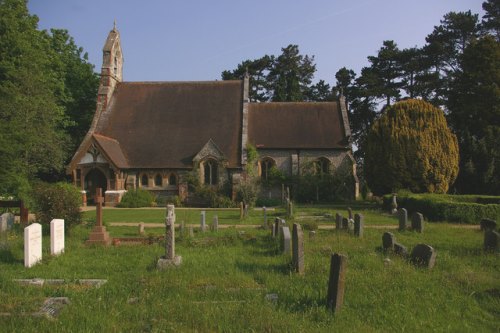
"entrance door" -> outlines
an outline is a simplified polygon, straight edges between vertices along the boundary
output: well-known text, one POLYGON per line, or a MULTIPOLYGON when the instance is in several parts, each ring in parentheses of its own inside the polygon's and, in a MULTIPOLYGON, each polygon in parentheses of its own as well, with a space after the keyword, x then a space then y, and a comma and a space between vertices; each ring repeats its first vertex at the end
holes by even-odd
POLYGON ((95 197, 96 188, 102 188, 102 192, 103 196, 107 188, 107 178, 101 170, 94 168, 85 176, 85 189, 87 192, 87 202, 90 204, 95 204, 94 196, 95 197))

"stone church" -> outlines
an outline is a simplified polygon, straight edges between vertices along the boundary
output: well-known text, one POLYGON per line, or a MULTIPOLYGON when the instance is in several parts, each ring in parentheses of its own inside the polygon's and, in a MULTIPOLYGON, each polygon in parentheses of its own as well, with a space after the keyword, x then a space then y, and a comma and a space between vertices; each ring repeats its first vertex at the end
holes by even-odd
POLYGON ((353 179, 352 197, 357 197, 358 191, 356 168, 352 154, 349 125, 346 106, 342 96, 338 102, 302 102, 254 103, 249 101, 249 79, 247 74, 242 80, 195 82, 126 82, 122 81, 123 57, 119 33, 115 28, 109 33, 103 49, 103 62, 95 114, 89 130, 68 166, 67 171, 72 177, 74 183, 82 192, 83 201, 92 201, 97 186, 103 188, 106 205, 111 206, 118 204, 126 190, 141 188, 163 195, 177 195, 183 200, 188 197, 187 174, 196 172, 202 185, 213 186, 228 182, 234 190, 245 175, 248 143, 256 146, 259 155, 258 168, 259 177, 266 178, 271 168, 276 168, 287 176, 299 176, 306 171, 305 165, 317 165, 316 172, 334 173, 337 168, 347 166, 353 179))

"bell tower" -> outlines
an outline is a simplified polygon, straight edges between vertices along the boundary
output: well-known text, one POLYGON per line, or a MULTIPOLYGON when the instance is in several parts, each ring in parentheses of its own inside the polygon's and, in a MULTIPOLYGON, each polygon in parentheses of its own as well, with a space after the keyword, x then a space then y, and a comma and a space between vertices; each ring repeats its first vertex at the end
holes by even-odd
POLYGON ((100 102, 102 106, 102 110, 105 110, 117 83, 122 82, 123 74, 123 57, 120 39, 120 35, 116 27, 116 21, 113 28, 109 33, 103 48, 103 62, 101 70, 101 81, 98 94, 98 105, 100 102))

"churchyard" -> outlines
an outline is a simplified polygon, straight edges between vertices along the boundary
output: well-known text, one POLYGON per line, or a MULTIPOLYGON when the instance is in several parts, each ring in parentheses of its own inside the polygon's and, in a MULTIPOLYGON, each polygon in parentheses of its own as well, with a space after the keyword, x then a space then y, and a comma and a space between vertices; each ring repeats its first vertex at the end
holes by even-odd
POLYGON ((312 206, 295 206, 292 219, 282 207, 266 210, 268 228, 264 228, 263 209, 251 209, 242 221, 239 210, 205 210, 205 232, 201 231, 201 209, 175 208, 175 250, 165 238, 166 209, 103 209, 103 224, 112 239, 123 239, 108 246, 88 244, 89 236, 96 229, 96 211, 84 212, 85 223, 72 228, 64 236, 63 250, 51 256, 51 232, 45 225, 42 234, 42 260, 28 269, 24 264, 24 236, 20 226, 15 223, 2 239, 0 255, 0 332, 78 332, 83 331, 130 332, 213 332, 329 332, 333 330, 350 332, 429 331, 472 332, 496 332, 500 327, 500 256, 483 250, 484 233, 479 226, 424 222, 423 232, 411 231, 411 213, 403 231, 399 217, 366 204, 352 204, 352 214, 357 223, 347 220, 347 229, 341 228, 345 217, 350 216, 346 205, 312 206), (434 267, 415 265, 409 257, 418 244, 428 244, 435 250, 434 267), (159 259, 168 257, 170 250, 183 259, 179 264, 159 269, 159 259), (331 262, 341 262, 343 268, 340 275, 330 266, 331 262), (295 242, 294 228, 302 228, 301 242, 295 242), (216 214, 218 221, 217 232, 211 228, 216 214), (140 237, 150 241, 142 243, 129 240, 140 237), (342 295, 331 296, 340 284, 342 295), (292 253, 296 246, 304 249, 297 255, 292 253), (141 236, 139 226, 141 222, 145 225, 141 236), (330 279, 337 274, 336 284, 330 279), (291 237, 291 244, 283 243, 291 237), (338 213, 342 220, 335 221, 338 213), (296 261, 304 265, 299 269, 296 261))

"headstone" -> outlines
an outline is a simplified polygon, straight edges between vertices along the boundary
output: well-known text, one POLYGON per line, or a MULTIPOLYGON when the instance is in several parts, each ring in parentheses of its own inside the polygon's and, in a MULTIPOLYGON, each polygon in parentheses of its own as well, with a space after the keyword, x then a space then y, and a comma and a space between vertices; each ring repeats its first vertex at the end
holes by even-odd
POLYGON ((330 271, 327 296, 327 307, 333 311, 334 313, 340 309, 343 303, 347 262, 347 257, 344 255, 334 253, 336 254, 332 254, 331 259, 330 271))
POLYGON ((200 218, 200 228, 201 232, 205 232, 206 228, 206 213, 205 211, 201 211, 200 218))
POLYGON ((280 222, 280 218, 276 217, 272 229, 272 234, 273 238, 277 237, 278 235, 278 230, 280 222))
POLYGON ((344 217, 342 219, 342 229, 348 230, 349 225, 349 221, 348 218, 344 217))
POLYGON ((157 264, 157 268, 161 270, 173 266, 179 266, 182 261, 182 257, 175 255, 175 226, 173 217, 167 213, 166 222, 165 248, 165 255, 158 260, 157 264))
POLYGON ((293 217, 293 205, 292 201, 289 201, 288 206, 288 217, 293 217))
POLYGON ((214 215, 213 220, 212 230, 215 232, 219 231, 218 230, 218 215, 214 215))
POLYGON ((86 243, 88 244, 111 245, 111 240, 105 226, 103 225, 102 216, 102 206, 104 199, 102 196, 102 189, 97 187, 95 196, 96 208, 96 224, 93 229, 89 236, 89 238, 86 243))
POLYGON ((189 232, 188 230, 189 237, 194 237, 194 230, 192 226, 189 226, 189 232))
POLYGON ((354 217, 354 235, 358 237, 363 237, 363 232, 364 226, 363 215, 357 213, 354 217))
POLYGON ((426 244, 419 244, 414 247, 411 253, 410 260, 413 264, 417 266, 431 269, 434 267, 436 258, 436 252, 433 247, 426 244))
POLYGON ((8 242, 8 231, 12 226, 14 222, 14 215, 10 213, 5 213, 0 216, 0 248, 6 246, 8 242))
POLYGON ((397 207, 398 207, 397 202, 396 194, 393 194, 391 206, 392 210, 391 209, 392 214, 396 214, 398 212, 397 207))
POLYGON ((342 227, 342 215, 338 213, 336 213, 336 220, 335 218, 336 226, 336 230, 340 230, 342 227))
POLYGON ((353 212, 351 207, 348 207, 348 218, 350 219, 354 219, 353 212))
POLYGON ((314 240, 316 235, 316 231, 310 231, 309 234, 309 238, 310 240, 314 240))
POLYGON ((282 228, 282 249, 284 254, 289 255, 292 247, 291 244, 291 237, 289 228, 286 226, 282 228))
POLYGON ((401 244, 397 242, 394 242, 393 246, 394 250, 394 253, 405 258, 408 256, 408 251, 406 247, 401 244))
POLYGON ((175 225, 176 219, 175 210, 175 206, 172 204, 168 204, 167 207, 167 217, 173 218, 172 219, 172 220, 175 225))
POLYGON ((58 255, 64 252, 65 246, 65 223, 63 219, 53 219, 50 223, 50 243, 51 255, 58 255))
POLYGON ((282 237, 282 234, 283 230, 282 232, 283 227, 287 226, 286 225, 286 221, 283 219, 279 218, 279 222, 277 231, 277 235, 278 237, 282 237))
POLYGON ((497 231, 489 229, 485 229, 484 236, 484 250, 487 252, 498 252, 499 248, 500 235, 497 231))
POLYGON ((138 229, 139 235, 144 235, 145 232, 144 227, 144 223, 142 222, 140 222, 138 226, 139 230, 138 229))
POLYGON ((185 222, 183 221, 182 220, 179 228, 179 232, 181 236, 185 236, 185 222))
POLYGON ((497 224, 495 220, 489 219, 482 219, 480 222, 480 230, 496 230, 497 226, 497 224))
POLYGON ((304 274, 304 254, 303 233, 300 224, 294 222, 292 233, 292 260, 295 271, 300 275, 304 274))
POLYGON ((407 211, 405 208, 401 208, 399 211, 399 230, 402 231, 406 229, 408 221, 407 211))
POLYGON ((244 206, 243 202, 240 202, 240 219, 241 221, 244 217, 244 206))
POLYGON ((267 208, 265 206, 261 209, 263 210, 264 221, 263 225, 266 230, 268 228, 267 213, 267 208))
POLYGON ((382 239, 383 247, 384 251, 392 251, 394 248, 394 244, 395 240, 394 235, 390 232, 384 232, 382 239))
POLYGON ((14 214, 13 214, 9 212, 2 214, 0 217, 0 223, 5 223, 6 227, 6 231, 7 230, 11 229, 14 223, 15 219, 15 218, 14 214))
POLYGON ((31 267, 37 263, 42 260, 42 226, 38 223, 33 223, 24 229, 24 263, 25 267, 31 267))
POLYGON ((424 229, 424 219, 422 214, 417 212, 415 212, 412 216, 411 223, 412 229, 420 233, 422 233, 424 229))

